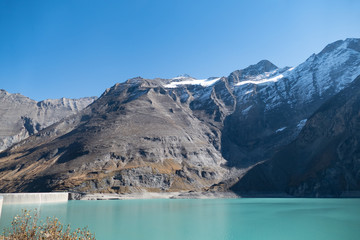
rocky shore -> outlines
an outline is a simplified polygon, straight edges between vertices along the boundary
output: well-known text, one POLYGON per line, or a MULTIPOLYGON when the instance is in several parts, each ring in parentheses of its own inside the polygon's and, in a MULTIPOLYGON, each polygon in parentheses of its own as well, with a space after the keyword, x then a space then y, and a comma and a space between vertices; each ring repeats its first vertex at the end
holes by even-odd
POLYGON ((92 194, 82 193, 69 193, 69 200, 118 200, 139 199, 204 199, 227 198, 239 198, 239 196, 232 192, 167 192, 163 193, 147 192, 142 192, 140 193, 116 194, 96 193, 92 194))

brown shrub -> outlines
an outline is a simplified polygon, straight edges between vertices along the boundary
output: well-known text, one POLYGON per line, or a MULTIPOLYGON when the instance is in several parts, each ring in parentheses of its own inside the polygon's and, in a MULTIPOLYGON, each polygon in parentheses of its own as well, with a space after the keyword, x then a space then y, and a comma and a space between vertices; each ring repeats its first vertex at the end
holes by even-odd
POLYGON ((45 222, 40 221, 38 216, 36 210, 32 212, 28 210, 22 210, 22 214, 15 216, 11 224, 11 228, 5 229, 3 235, 0 235, 0 239, 7 240, 60 240, 95 240, 95 235, 90 232, 86 227, 81 229, 79 228, 74 231, 71 231, 70 225, 63 225, 56 217, 50 218, 48 217, 45 222))

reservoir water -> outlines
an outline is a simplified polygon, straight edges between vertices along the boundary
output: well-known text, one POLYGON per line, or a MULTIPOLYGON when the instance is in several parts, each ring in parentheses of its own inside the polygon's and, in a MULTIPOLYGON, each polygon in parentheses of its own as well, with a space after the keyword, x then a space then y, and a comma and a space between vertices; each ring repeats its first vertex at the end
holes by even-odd
POLYGON ((21 205, 4 205, 0 222, 1 230, 8 226, 15 215, 21 213, 21 209, 36 209, 41 217, 56 216, 65 224, 71 224, 72 228, 87 226, 95 234, 97 239, 104 240, 116 239, 132 240, 136 239, 157 240, 183 240, 200 239, 209 240, 234 239, 256 240, 260 239, 275 240, 354 240, 360 238, 360 199, 279 199, 249 198, 247 199, 169 199, 135 200, 81 201, 71 201, 59 204, 21 205))

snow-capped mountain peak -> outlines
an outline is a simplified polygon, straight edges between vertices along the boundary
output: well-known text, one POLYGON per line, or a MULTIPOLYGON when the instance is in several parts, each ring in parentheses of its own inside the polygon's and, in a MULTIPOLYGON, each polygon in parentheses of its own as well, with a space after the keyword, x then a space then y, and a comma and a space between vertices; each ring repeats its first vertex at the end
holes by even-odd
POLYGON ((311 99, 315 96, 321 97, 325 94, 333 94, 339 91, 345 87, 357 77, 360 73, 360 39, 347 39, 345 40, 340 40, 328 45, 318 54, 314 54, 303 63, 296 67, 288 79, 292 82, 293 88, 297 90, 296 96, 302 96, 303 100, 307 101, 311 99))
MULTIPOLYGON (((257 95, 266 105, 265 109, 269 110, 279 106, 285 103, 292 107, 315 101, 318 99, 324 99, 338 92, 354 80, 360 73, 360 39, 347 39, 334 42, 328 45, 320 53, 311 55, 306 61, 294 68, 288 68, 278 69, 256 75, 243 75, 246 69, 233 72, 228 78, 230 83, 232 82, 236 89, 237 96, 241 96, 242 102, 247 101, 250 92, 257 95), (254 85, 258 85, 253 92, 254 85)), ((255 65, 248 67, 253 69, 255 65)))
POLYGON ((246 75, 257 75, 262 73, 269 72, 276 70, 278 67, 269 61, 267 60, 262 60, 257 63, 258 64, 251 65, 248 67, 242 70, 246 75))

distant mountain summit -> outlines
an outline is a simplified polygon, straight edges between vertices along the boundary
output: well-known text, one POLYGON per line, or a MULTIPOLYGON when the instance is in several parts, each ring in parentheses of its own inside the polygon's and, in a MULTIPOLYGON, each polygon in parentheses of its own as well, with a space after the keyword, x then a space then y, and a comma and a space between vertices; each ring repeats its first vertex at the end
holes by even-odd
POLYGON ((337 50, 338 49, 350 49, 359 52, 360 50, 359 45, 360 47, 360 39, 354 38, 348 38, 345 40, 339 40, 335 42, 328 44, 318 55, 318 56, 322 56, 333 52, 337 50))
POLYGON ((260 75, 264 75, 265 73, 269 73, 274 71, 279 68, 268 60, 263 60, 255 64, 250 66, 246 68, 241 70, 237 70, 233 72, 229 75, 229 79, 230 83, 234 85, 235 84, 245 80, 253 78, 260 75))
POLYGON ((51 99, 38 102, 31 99, 20 94, 11 94, 4 90, 0 90, 0 151, 4 150, 14 144, 36 133, 42 129, 49 126, 68 116, 77 113, 94 101, 97 97, 91 97, 76 99, 69 99, 65 98, 57 99, 51 99))
POLYGON ((256 64, 250 66, 242 70, 241 70, 244 75, 257 75, 262 74, 266 72, 270 72, 275 70, 279 68, 268 60, 262 60, 256 64))
POLYGON ((192 78, 190 75, 186 74, 181 74, 172 79, 179 79, 188 78, 192 78))
MULTIPOLYGON (((113 192, 118 193, 148 191, 225 191, 232 187, 236 190, 249 192, 253 189, 239 187, 249 184, 256 190, 262 190, 262 183, 253 180, 260 179, 271 180, 275 178, 269 169, 274 167, 274 173, 290 162, 274 160, 277 152, 298 139, 309 125, 319 108, 342 90, 348 87, 360 73, 360 39, 347 39, 327 45, 320 53, 311 56, 299 66, 279 68, 267 60, 263 60, 244 69, 234 71, 227 77, 198 79, 188 76, 177 77, 172 79, 145 79, 138 77, 115 85, 104 92, 98 99, 74 115, 68 115, 47 128, 36 130, 36 123, 34 132, 31 136, 5 150, 0 157, 0 190, 8 192, 19 191, 36 191, 67 190, 85 192, 113 192), (264 179, 257 175, 267 173, 264 179)), ((324 194, 335 194, 335 192, 315 191, 315 186, 306 191, 300 191, 300 186, 309 180, 305 171, 296 176, 297 184, 292 190, 286 190, 289 195, 304 196, 312 192, 317 196, 324 194)), ((338 177, 343 173, 341 169, 358 169, 354 167, 337 168, 338 177)), ((291 179, 295 170, 289 170, 288 177, 291 179)), ((346 185, 338 185, 339 192, 345 189, 346 185)), ((339 118, 339 130, 344 119, 339 118)), ((318 183, 323 180, 321 176, 314 182, 318 183)), ((356 190, 358 185, 352 184, 352 190, 356 190)), ((297 164, 301 165, 302 158, 299 158, 297 164)), ((289 182, 285 178, 283 187, 289 182)), ((345 161, 336 161, 341 165, 345 161)), ((23 126, 27 120, 18 125, 23 126)), ((311 163, 318 164, 316 159, 311 163)), ((3 105, 10 109, 10 105, 3 105)))

